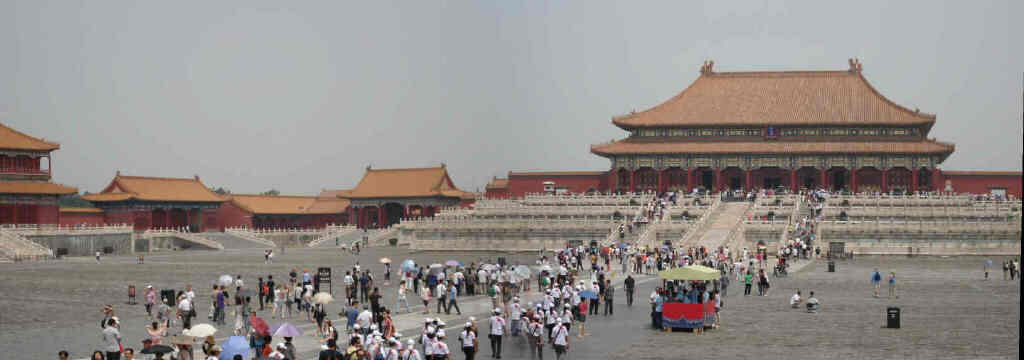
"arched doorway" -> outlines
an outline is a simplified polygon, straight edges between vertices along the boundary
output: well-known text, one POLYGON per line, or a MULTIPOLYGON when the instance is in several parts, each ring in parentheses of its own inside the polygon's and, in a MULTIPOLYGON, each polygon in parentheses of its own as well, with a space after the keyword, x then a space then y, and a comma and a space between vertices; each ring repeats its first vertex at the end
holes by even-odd
POLYGON ((404 215, 404 206, 400 204, 396 203, 387 203, 383 205, 384 215, 384 221, 383 226, 387 227, 400 222, 404 215))
POLYGON ((709 167, 699 167, 694 170, 695 184, 709 191, 713 191, 716 187, 714 185, 714 170, 709 167))
POLYGON ((653 169, 649 167, 644 167, 637 170, 634 175, 634 185, 635 191, 647 191, 656 190, 657 184, 657 172, 653 169))
POLYGON ((151 228, 165 228, 170 227, 168 213, 166 209, 154 209, 151 213, 152 218, 151 223, 151 228))
POLYGON ((833 191, 844 190, 848 190, 850 175, 849 170, 844 167, 834 167, 827 170, 826 175, 828 180, 828 184, 833 191))
POLYGON ((765 189, 775 190, 782 187, 792 188, 787 171, 778 167, 763 167, 752 171, 751 178, 752 186, 759 186, 765 189))
POLYGON ((881 180, 882 174, 879 169, 872 167, 864 167, 857 170, 855 175, 856 179, 857 189, 853 189, 858 192, 881 192, 881 180))
POLYGON ((912 173, 909 169, 901 167, 896 167, 888 170, 886 175, 887 179, 887 188, 890 192, 901 193, 905 193, 909 191, 912 180, 912 173))
POLYGON ((930 191, 934 190, 932 182, 932 170, 925 168, 921 168, 917 170, 918 174, 917 179, 917 189, 920 191, 930 191))
POLYGON ((801 167, 797 172, 797 181, 800 187, 806 189, 811 190, 821 188, 822 184, 820 176, 821 173, 819 169, 812 167, 801 167))
POLYGON ((665 170, 663 175, 667 192, 668 191, 685 190, 687 185, 686 172, 682 169, 678 167, 672 167, 665 170))
POLYGON ((621 168, 615 171, 617 171, 616 179, 617 177, 616 189, 614 190, 621 192, 628 191, 630 183, 630 173, 628 169, 621 168))
POLYGON ((409 212, 407 215, 410 217, 422 217, 424 212, 424 210, 422 206, 418 205, 410 205, 409 208, 409 212))
POLYGON ((722 179, 720 181, 723 189, 733 190, 744 189, 745 175, 744 170, 737 167, 729 167, 721 171, 721 175, 722 179))

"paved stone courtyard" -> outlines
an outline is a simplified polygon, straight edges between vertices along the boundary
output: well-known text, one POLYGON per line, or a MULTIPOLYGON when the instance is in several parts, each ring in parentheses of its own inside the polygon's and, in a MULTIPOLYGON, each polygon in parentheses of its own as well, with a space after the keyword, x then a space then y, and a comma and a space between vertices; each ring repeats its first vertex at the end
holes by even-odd
MULTIPOLYGON (((723 315, 723 328, 700 335, 679 332, 667 333, 650 330, 646 297, 659 280, 640 276, 639 303, 627 309, 624 296, 620 290, 614 317, 590 316, 587 323, 591 336, 581 341, 574 337, 570 355, 571 359, 702 359, 711 357, 733 359, 808 359, 831 358, 858 359, 899 358, 1017 358, 1019 354, 1019 282, 1002 281, 1002 272, 992 272, 992 281, 982 281, 982 258, 894 257, 865 257, 839 263, 839 272, 827 274, 824 262, 814 262, 788 278, 775 279, 768 297, 742 297, 742 286, 731 285, 723 315), (900 285, 900 299, 873 299, 868 277, 874 265, 884 272, 895 271, 900 285), (787 308, 787 300, 797 288, 816 292, 823 305, 823 312, 811 314, 787 308), (903 308, 903 329, 882 329, 883 311, 889 305, 903 308)), ((52 359, 58 350, 69 349, 75 358, 83 358, 100 346, 100 304, 113 303, 121 319, 124 343, 139 349, 146 321, 143 305, 125 305, 128 284, 137 285, 140 303, 144 285, 178 289, 190 282, 197 290, 197 298, 205 300, 211 283, 221 274, 241 275, 248 285, 255 285, 257 276, 271 275, 283 280, 292 266, 302 269, 328 265, 334 269, 335 294, 341 297, 340 278, 358 259, 343 251, 328 249, 291 249, 276 257, 275 264, 264 265, 261 250, 192 251, 149 255, 144 265, 136 265, 134 257, 104 258, 100 265, 87 257, 45 263, 1 265, 0 302, 0 338, 7 359, 52 359)), ((357 258, 379 276, 384 267, 376 262, 384 255, 398 263, 409 257, 423 265, 453 259, 466 262, 501 255, 485 253, 413 253, 397 248, 371 248, 357 258)), ((459 299, 465 316, 444 316, 451 329, 449 343, 457 360, 462 358, 454 339, 460 325, 470 314, 482 319, 486 301, 471 296, 459 299)), ((504 359, 530 358, 518 339, 505 339, 504 359)), ((423 317, 413 303, 414 314, 395 316, 400 328, 413 328, 423 317)), ((536 254, 505 255, 511 263, 532 263, 536 254)), ((387 307, 394 303, 395 284, 383 290, 387 307)), ((199 301, 199 322, 206 322, 207 302, 199 301)), ((489 343, 483 339, 479 358, 489 357, 489 343)), ((340 301, 330 304, 329 313, 334 315, 342 309, 340 301)), ((303 358, 312 358, 311 339, 303 358)), ((280 320, 270 320, 268 310, 260 314, 273 325, 280 320)), ((305 321, 293 318, 288 321, 301 325, 305 321)), ((547 357, 554 358, 548 347, 547 357)))

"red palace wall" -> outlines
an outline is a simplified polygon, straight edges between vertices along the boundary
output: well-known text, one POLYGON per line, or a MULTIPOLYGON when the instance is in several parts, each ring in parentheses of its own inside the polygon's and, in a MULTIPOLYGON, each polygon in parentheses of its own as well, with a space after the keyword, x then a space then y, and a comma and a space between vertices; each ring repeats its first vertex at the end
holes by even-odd
POLYGON ((1020 199, 1022 195, 1022 177, 1020 173, 1013 175, 967 175, 942 173, 943 182, 939 187, 945 189, 945 181, 949 180, 955 193, 987 194, 991 193, 992 188, 1005 188, 1007 195, 1020 199))
POLYGON ((135 212, 131 211, 108 211, 104 213, 104 219, 105 223, 110 224, 135 224, 135 212))
POLYGON ((609 187, 608 184, 608 176, 604 174, 596 175, 568 175, 546 176, 538 176, 530 175, 526 176, 510 174, 508 178, 507 194, 506 197, 522 197, 528 193, 542 193, 544 189, 543 183, 549 181, 554 182, 556 188, 565 187, 570 193, 584 193, 592 189, 598 191, 607 191, 609 187))
POLYGON ((105 222, 105 214, 101 212, 60 212, 60 224, 63 226, 73 226, 82 224, 86 225, 95 226, 103 225, 105 222))
MULTIPOLYGON (((216 228, 222 230, 227 227, 236 227, 243 226, 252 228, 252 214, 236 206, 231 201, 227 201, 222 203, 215 213, 216 221, 216 228)), ((207 228, 211 228, 211 226, 207 226, 207 228)))
POLYGON ((56 205, 37 205, 37 218, 38 224, 60 224, 60 218, 59 207, 56 205))
POLYGON ((486 189, 484 196, 488 198, 494 199, 509 198, 511 197, 510 192, 504 188, 498 189, 486 189))

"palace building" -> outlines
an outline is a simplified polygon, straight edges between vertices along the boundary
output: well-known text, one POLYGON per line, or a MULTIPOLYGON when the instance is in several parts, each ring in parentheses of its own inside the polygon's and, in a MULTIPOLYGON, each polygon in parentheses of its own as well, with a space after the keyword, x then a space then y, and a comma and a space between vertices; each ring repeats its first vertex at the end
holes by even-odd
POLYGON ((383 228, 399 222, 403 217, 432 217, 440 208, 447 207, 466 206, 475 199, 475 195, 458 189, 451 179, 444 164, 438 167, 424 168, 389 169, 373 169, 368 167, 358 185, 350 191, 339 192, 338 196, 349 200, 354 216, 353 222, 360 228, 383 228))
POLYGON ((123 175, 118 171, 112 181, 100 193, 85 195, 81 198, 91 202, 103 211, 105 222, 111 224, 133 224, 136 231, 140 231, 155 228, 187 229, 192 232, 199 232, 218 227, 216 212, 225 199, 210 191, 200 180, 198 176, 191 178, 169 178, 130 176, 123 175))
POLYGON ((58 196, 78 193, 76 188, 50 182, 52 175, 52 152, 60 148, 59 144, 30 136, 0 124, 0 224, 58 224, 60 216, 58 202, 58 196))
POLYGON ((349 200, 333 197, 274 195, 253 195, 234 194, 227 196, 227 200, 217 211, 218 224, 222 227, 232 227, 243 226, 254 229, 275 228, 323 228, 330 224, 347 224, 349 200))
POLYGON ((848 70, 830 71, 715 72, 712 61, 705 63, 698 78, 679 94, 652 108, 613 118, 611 123, 629 132, 628 138, 590 147, 592 153, 610 159, 612 167, 607 174, 611 189, 622 191, 693 189, 699 187, 714 191, 730 189, 785 188, 794 190, 820 188, 854 191, 920 191, 943 190, 938 166, 954 151, 954 145, 927 137, 937 116, 899 105, 884 97, 863 75, 860 61, 850 59, 848 70))

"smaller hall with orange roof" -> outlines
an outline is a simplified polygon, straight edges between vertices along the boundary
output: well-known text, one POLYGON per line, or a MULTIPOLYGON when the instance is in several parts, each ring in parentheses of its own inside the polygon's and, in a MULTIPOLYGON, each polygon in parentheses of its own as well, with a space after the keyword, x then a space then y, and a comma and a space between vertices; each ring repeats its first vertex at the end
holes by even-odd
POLYGON ((119 170, 113 180, 100 193, 85 195, 82 198, 93 203, 97 207, 103 210, 105 222, 113 224, 132 224, 137 231, 158 228, 186 229, 192 232, 199 232, 218 227, 216 212, 225 199, 210 191, 200 180, 198 176, 191 178, 173 178, 130 176, 122 175, 119 170))
POLYGON ((340 193, 336 196, 349 200, 356 225, 361 228, 384 228, 399 222, 405 217, 431 217, 441 208, 447 207, 466 206, 475 199, 475 194, 457 189, 449 175, 445 163, 438 167, 394 169, 373 169, 368 166, 361 180, 351 191, 340 193))
POLYGON ((60 148, 59 144, 27 135, 0 123, 0 224, 58 224, 60 217, 58 202, 58 196, 78 193, 76 188, 51 182, 52 174, 52 152, 60 148))
POLYGON ((306 196, 272 195, 231 194, 227 196, 227 201, 217 211, 217 218, 221 227, 237 227, 242 226, 255 229, 312 228, 323 228, 332 224, 347 224, 349 201, 335 196, 306 196))

